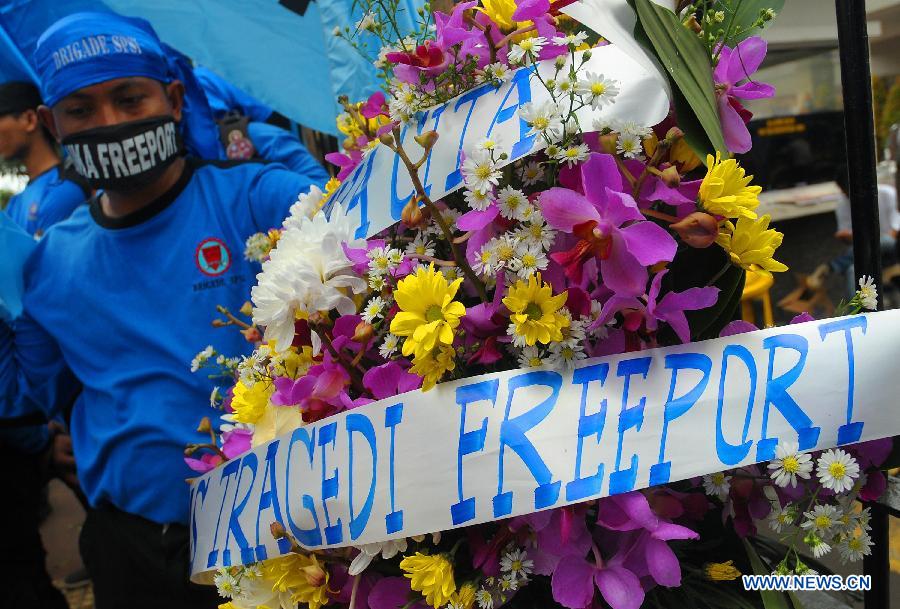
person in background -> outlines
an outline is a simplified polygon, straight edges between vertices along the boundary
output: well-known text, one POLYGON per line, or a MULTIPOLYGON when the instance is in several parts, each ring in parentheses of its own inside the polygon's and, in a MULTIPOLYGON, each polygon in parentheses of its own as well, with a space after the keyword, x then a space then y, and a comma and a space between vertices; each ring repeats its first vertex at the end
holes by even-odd
POLYGON ((221 142, 229 159, 259 159, 282 163, 296 172, 311 176, 318 180, 327 181, 329 177, 326 171, 309 152, 304 144, 290 129, 290 120, 203 66, 195 66, 194 73, 203 89, 219 128, 221 142))
MULTIPOLYGON (((849 182, 846 164, 838 168, 835 179, 844 195, 835 212, 837 227, 834 237, 848 246, 844 254, 818 266, 806 281, 810 288, 819 289, 831 274, 844 275, 847 288, 847 299, 851 299, 857 289, 853 266, 854 258, 852 244, 853 238, 849 194, 849 182)), ((883 268, 896 262, 895 244, 900 226, 900 211, 898 211, 897 192, 894 186, 887 184, 878 184, 879 221, 881 233, 880 240, 883 268)))
POLYGON ((90 505, 80 540, 81 554, 93 581, 96 608, 205 609, 219 604, 214 590, 189 583, 189 487, 183 481, 193 475, 182 459, 185 445, 205 441, 195 428, 208 409, 213 380, 190 372, 189 361, 208 344, 229 355, 249 354, 252 347, 241 334, 212 327, 218 304, 237 311, 247 299, 259 266, 240 257, 245 239, 254 233, 280 226, 298 196, 321 182, 276 164, 207 162, 185 156, 184 149, 208 159, 220 151, 203 113, 206 102, 185 58, 161 43, 147 21, 105 13, 75 13, 56 22, 40 38, 34 55, 45 103, 38 114, 72 159, 75 168, 100 194, 41 239, 25 267, 24 314, 12 325, 0 323, 0 416, 15 417, 56 405, 64 395, 46 396, 68 370, 84 386, 73 408, 71 430, 79 481, 90 505))
POLYGON ((38 88, 33 83, 13 81, 0 84, 0 160, 22 164, 29 181, 24 190, 11 198, 7 206, 7 211, 12 219, 27 232, 38 239, 54 224, 69 217, 74 210, 88 199, 91 191, 84 181, 71 172, 65 171, 56 144, 51 135, 39 122, 37 111, 42 102, 38 88))

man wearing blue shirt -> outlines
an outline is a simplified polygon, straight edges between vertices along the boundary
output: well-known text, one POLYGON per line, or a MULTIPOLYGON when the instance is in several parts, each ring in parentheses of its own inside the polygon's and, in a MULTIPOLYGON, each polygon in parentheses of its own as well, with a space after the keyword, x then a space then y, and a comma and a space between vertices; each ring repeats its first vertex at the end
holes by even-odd
POLYGON ((87 189, 64 173, 59 155, 51 135, 39 122, 37 111, 42 102, 38 88, 30 82, 7 82, 0 85, 0 156, 3 160, 21 163, 29 179, 26 189, 11 198, 7 206, 7 212, 16 223, 35 238, 40 238, 49 227, 66 218, 89 197, 87 189))
POLYGON ((195 608, 215 606, 214 593, 188 583, 189 471, 182 460, 184 445, 205 441, 195 427, 207 410, 212 381, 189 371, 190 358, 210 343, 223 353, 248 353, 251 347, 239 333, 211 327, 217 304, 237 310, 246 299, 258 268, 240 256, 247 236, 280 225, 298 194, 307 191, 315 181, 278 165, 206 163, 184 157, 183 147, 203 155, 217 144, 198 123, 196 84, 187 65, 162 44, 145 20, 82 12, 60 20, 41 36, 34 56, 47 106, 40 109, 41 120, 64 146, 77 171, 103 193, 47 234, 25 265, 24 315, 11 327, 0 325, 0 416, 15 416, 60 400, 54 380, 68 368, 84 386, 72 412, 71 432, 81 486, 91 505, 81 538, 82 557, 93 578, 96 608, 195 608))

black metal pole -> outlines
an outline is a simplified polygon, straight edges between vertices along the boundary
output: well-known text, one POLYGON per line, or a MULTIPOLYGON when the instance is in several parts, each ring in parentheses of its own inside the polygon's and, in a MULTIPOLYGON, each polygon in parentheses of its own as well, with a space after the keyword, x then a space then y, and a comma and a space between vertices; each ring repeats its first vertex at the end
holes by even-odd
POLYGON ((853 238, 854 269, 857 280, 864 275, 873 277, 878 287, 879 299, 879 309, 882 308, 880 237, 875 160, 876 147, 866 20, 865 0, 836 0, 836 10, 844 107, 844 116, 853 238))
MULTIPOLYGON (((856 278, 866 275, 873 277, 878 289, 878 309, 883 309, 881 278, 882 274, 876 169, 875 164, 876 150, 865 4, 865 0, 835 0, 842 80, 852 230, 853 234, 854 269, 856 278)), ((871 555, 864 559, 864 572, 871 576, 871 589, 864 594, 865 609, 882 609, 890 606, 888 541, 889 537, 889 514, 885 507, 873 503, 871 517, 873 547, 871 555)))

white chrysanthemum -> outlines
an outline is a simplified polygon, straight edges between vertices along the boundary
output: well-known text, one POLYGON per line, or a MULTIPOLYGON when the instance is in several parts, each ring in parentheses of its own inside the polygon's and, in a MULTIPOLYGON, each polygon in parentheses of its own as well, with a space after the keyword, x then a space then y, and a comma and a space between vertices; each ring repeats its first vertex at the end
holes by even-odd
POLYGON ((465 185, 467 189, 479 191, 483 193, 489 192, 493 187, 498 185, 501 174, 491 157, 489 151, 476 148, 468 152, 462 166, 461 171, 464 177, 465 185))
POLYGON ((279 349, 284 349, 292 343, 294 335, 294 325, 298 315, 311 315, 321 311, 335 310, 342 315, 356 313, 356 305, 350 296, 366 291, 366 282, 355 274, 342 246, 346 244, 352 248, 364 247, 364 241, 354 239, 355 225, 338 204, 332 211, 330 220, 323 214, 318 214, 311 219, 301 219, 296 227, 285 230, 257 277, 258 283, 251 291, 254 324, 265 327, 265 339, 269 342, 276 341, 279 349))
POLYGON ((798 453, 798 443, 785 442, 778 445, 776 449, 776 458, 768 464, 769 473, 775 484, 780 487, 792 486, 796 487, 798 477, 809 480, 813 465, 811 455, 804 453, 798 453))
POLYGON ((385 559, 391 559, 399 553, 406 551, 408 543, 406 538, 401 538, 382 542, 377 542, 361 545, 356 547, 360 552, 352 561, 348 570, 349 576, 356 576, 360 574, 367 568, 374 558, 380 555, 385 559))
POLYGON ((822 486, 837 493, 843 492, 852 488, 855 480, 859 475, 860 470, 857 462, 850 454, 840 449, 827 450, 818 460, 816 472, 822 486))
POLYGON ((864 308, 873 311, 877 309, 877 289, 874 280, 871 276, 864 276, 859 279, 859 289, 857 293, 861 304, 864 308))
POLYGON ((231 599, 240 596, 241 592, 241 587, 237 578, 231 573, 229 569, 219 568, 216 572, 213 579, 215 585, 218 593, 221 597, 231 599))
POLYGON ((387 359, 396 352, 400 344, 399 337, 390 333, 385 335, 383 340, 379 348, 379 353, 383 358, 387 359))
POLYGON ((537 106, 532 102, 528 102, 522 105, 518 111, 519 116, 531 127, 527 135, 544 135, 552 141, 554 141, 561 137, 563 132, 563 125, 559 108, 555 102, 548 100, 537 106))
POLYGON ((426 235, 419 233, 407 247, 405 252, 409 255, 422 256, 428 256, 433 257, 435 253, 434 245, 431 243, 426 235))
POLYGON ((493 192, 490 190, 484 192, 477 190, 467 190, 464 194, 464 199, 472 210, 483 211, 489 207, 493 201, 493 192))
POLYGON ((536 184, 543 179, 545 174, 542 164, 536 161, 530 161, 521 169, 520 176, 524 185, 531 186, 536 184))
POLYGON ((582 95, 586 102, 590 104, 592 108, 596 110, 613 103, 616 97, 619 93, 619 89, 617 81, 607 78, 602 74, 596 74, 591 72, 587 72, 584 78, 578 81, 576 91, 582 95))
POLYGON ((190 367, 191 372, 197 372, 215 353, 214 348, 210 345, 209 345, 197 353, 191 362, 190 367))
POLYGON ((711 474, 704 475, 702 479, 703 486, 705 491, 708 495, 716 497, 724 501, 728 496, 731 487, 730 482, 732 477, 727 475, 723 472, 719 472, 711 474))
POLYGON ((531 206, 531 205, 525 193, 510 186, 506 186, 498 192, 498 198, 500 213, 505 218, 516 220, 524 220, 526 208, 531 206))
POLYGON ((865 531, 858 535, 849 535, 845 537, 839 542, 838 547, 841 557, 842 563, 851 562, 856 562, 860 560, 865 556, 871 554, 871 547, 873 543, 870 536, 865 531))
POLYGON ((366 305, 361 316, 363 321, 371 325, 377 318, 381 317, 386 305, 386 303, 381 296, 376 296, 369 301, 366 305))
POLYGON ((489 151, 494 150, 498 148, 498 143, 496 140, 489 138, 484 138, 476 143, 475 148, 479 150, 485 150, 489 151))
POLYGON ((545 363, 542 358, 538 347, 535 345, 533 346, 527 346, 520 350, 518 354, 518 362, 520 367, 525 368, 542 366, 545 363))
POLYGON ((536 273, 547 268, 549 261, 544 251, 539 246, 529 245, 526 247, 520 247, 515 257, 508 266, 511 271, 515 272, 518 278, 525 280, 536 273))
POLYGON ((567 78, 562 78, 554 82, 555 86, 555 90, 562 95, 567 95, 572 92, 576 90, 576 85, 577 81, 572 79, 571 77, 565 77, 567 78))
POLYGON ((582 143, 576 145, 570 146, 560 150, 555 157, 561 164, 565 164, 570 167, 575 164, 586 160, 590 153, 588 146, 582 143))
POLYGON ((805 521, 801 524, 801 528, 812 531, 822 537, 828 537, 836 528, 840 526, 840 512, 833 505, 827 504, 822 504, 814 506, 813 510, 804 513, 805 521))
POLYGON ((806 536, 805 540, 810 548, 815 558, 821 558, 831 551, 831 545, 821 538, 815 535, 806 536))
POLYGON ((519 582, 517 578, 511 573, 507 573, 500 578, 498 582, 499 588, 501 592, 513 592, 518 590, 519 586, 519 582))
POLYGON ((528 63, 536 58, 540 53, 544 45, 547 45, 547 39, 540 36, 528 38, 512 45, 508 54, 508 60, 510 64, 528 63))
POLYGON ((519 228, 517 235, 526 245, 534 244, 547 251, 555 241, 556 231, 547 224, 541 212, 537 209, 529 218, 527 223, 519 228))
POLYGON ((579 32, 569 34, 564 36, 556 36, 552 38, 553 44, 561 46, 571 46, 576 49, 587 40, 588 36, 586 32, 582 31, 577 31, 579 32))
POLYGON ((316 215, 323 206, 325 201, 325 193, 318 186, 313 185, 308 192, 300 194, 297 200, 290 208, 290 214, 284 223, 284 228, 298 227, 303 219, 309 219, 316 215))
POLYGON ((627 158, 640 160, 643 156, 643 148, 641 138, 635 134, 621 133, 617 140, 617 152, 627 158))
POLYGON ((501 557, 500 566, 501 572, 510 574, 519 579, 527 578, 533 571, 534 562, 527 558, 527 553, 522 549, 515 549, 507 552, 501 557))
POLYGON ((790 505, 783 507, 776 503, 772 505, 772 510, 768 517, 770 528, 777 533, 781 533, 783 529, 791 526, 796 518, 796 511, 794 507, 790 505))
POLYGON ((493 599, 491 592, 483 588, 477 591, 475 595, 476 602, 480 609, 493 609, 494 604, 493 599))
POLYGON ((564 368, 570 370, 574 368, 578 361, 586 359, 587 355, 584 351, 584 347, 582 343, 553 342, 550 346, 550 354, 548 358, 550 364, 558 368, 564 368))
POLYGON ((476 261, 473 265, 473 270, 478 274, 487 277, 493 276, 498 271, 497 266, 498 260, 497 251, 492 242, 488 242, 481 247, 476 257, 476 261))
POLYGON ((410 116, 416 112, 420 103, 421 98, 419 92, 410 85, 406 83, 400 83, 397 88, 393 90, 393 96, 389 102, 389 109, 392 115, 396 112, 399 115, 410 116))

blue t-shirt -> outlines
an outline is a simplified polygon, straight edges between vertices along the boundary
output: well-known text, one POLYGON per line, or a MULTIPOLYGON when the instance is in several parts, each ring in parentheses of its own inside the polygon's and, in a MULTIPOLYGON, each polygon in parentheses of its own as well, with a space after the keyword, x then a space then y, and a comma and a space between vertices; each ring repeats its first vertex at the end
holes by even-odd
POLYGON ((252 347, 234 327, 212 328, 218 304, 236 312, 247 299, 260 266, 243 259, 244 242, 250 234, 280 226, 298 195, 315 182, 275 164, 245 163, 234 165, 189 161, 185 174, 167 194, 131 216, 117 219, 106 218, 95 201, 49 231, 26 265, 25 313, 15 324, 15 355, 20 373, 26 377, 29 399, 4 406, 15 415, 45 403, 39 393, 67 365, 84 386, 72 413, 71 432, 81 486, 93 506, 107 504, 159 523, 188 523, 190 490, 184 479, 195 475, 182 461, 186 444, 209 442, 208 436, 194 431, 201 418, 210 415, 209 396, 216 382, 190 370, 190 360, 208 344, 230 357, 249 353, 252 347))
POLYGON ((312 156, 299 138, 290 132, 271 124, 251 121, 247 126, 247 132, 260 158, 272 162, 282 163, 290 169, 317 181, 325 182, 329 179, 329 175, 319 162, 312 156))
POLYGON ((24 230, 39 239, 51 226, 69 217, 76 208, 86 201, 87 197, 82 187, 64 176, 59 164, 30 180, 25 189, 10 199, 7 208, 10 217, 24 230))

